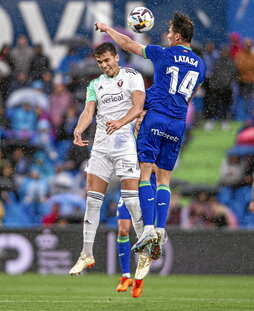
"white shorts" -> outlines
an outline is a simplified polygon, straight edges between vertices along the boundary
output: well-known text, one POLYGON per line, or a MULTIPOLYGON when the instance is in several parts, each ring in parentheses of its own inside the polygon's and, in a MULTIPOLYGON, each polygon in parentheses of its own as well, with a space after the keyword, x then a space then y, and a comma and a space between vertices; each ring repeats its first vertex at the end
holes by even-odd
POLYGON ((88 174, 92 174, 97 176, 109 183, 112 174, 115 173, 121 180, 126 179, 139 179, 140 175, 140 171, 139 166, 136 148, 136 143, 135 138, 129 135, 117 135, 117 137, 111 137, 110 141, 108 140, 104 146, 104 148, 100 148, 102 151, 98 150, 99 148, 93 148, 90 158, 88 162, 85 170, 88 174), (105 147, 108 150, 105 153, 105 147))

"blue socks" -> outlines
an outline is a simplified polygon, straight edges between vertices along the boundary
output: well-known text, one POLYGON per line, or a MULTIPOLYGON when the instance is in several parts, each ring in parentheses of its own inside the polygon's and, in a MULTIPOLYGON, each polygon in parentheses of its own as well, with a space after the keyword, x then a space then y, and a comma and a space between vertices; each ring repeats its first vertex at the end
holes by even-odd
POLYGON ((139 195, 140 205, 142 213, 144 226, 149 225, 154 225, 154 201, 155 203, 154 196, 154 192, 149 181, 143 181, 139 183, 139 195))
POLYGON ((157 227, 161 228, 165 228, 168 212, 170 201, 171 194, 169 186, 161 184, 157 187, 156 202, 156 213, 157 227))
POLYGON ((130 259, 131 247, 130 243, 129 236, 118 236, 117 239, 117 246, 119 259, 122 272, 122 274, 126 274, 130 273, 130 259))

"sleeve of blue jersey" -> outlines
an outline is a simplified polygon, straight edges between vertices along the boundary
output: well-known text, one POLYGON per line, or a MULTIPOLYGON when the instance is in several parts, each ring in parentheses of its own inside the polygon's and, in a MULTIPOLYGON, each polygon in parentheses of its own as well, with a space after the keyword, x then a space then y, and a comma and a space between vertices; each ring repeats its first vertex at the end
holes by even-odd
POLYGON ((143 48, 143 54, 144 58, 145 58, 149 59, 153 61, 153 60, 157 61, 156 60, 160 59, 161 54, 162 54, 164 49, 160 46, 154 45, 147 45, 147 46, 143 48))
POLYGON ((205 77, 206 69, 204 64, 202 60, 201 73, 201 83, 200 81, 199 85, 202 85, 204 81, 205 77))

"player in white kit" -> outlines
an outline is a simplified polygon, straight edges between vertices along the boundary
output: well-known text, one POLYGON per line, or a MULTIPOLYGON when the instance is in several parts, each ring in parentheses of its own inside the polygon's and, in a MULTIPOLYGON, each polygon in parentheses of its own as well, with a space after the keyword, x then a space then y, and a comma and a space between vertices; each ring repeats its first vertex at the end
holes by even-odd
POLYGON ((87 89, 86 103, 85 108, 80 117, 77 125, 74 131, 74 144, 82 147, 87 146, 89 142, 82 140, 81 134, 89 125, 92 121, 95 111, 96 115, 97 125, 94 143, 89 161, 86 169, 87 175, 87 198, 86 209, 84 217, 83 234, 83 248, 77 262, 68 274, 77 275, 84 269, 92 266, 96 263, 93 254, 93 246, 97 228, 99 224, 100 210, 109 181, 113 171, 120 178, 121 184, 121 195, 124 202, 131 215, 133 226, 138 238, 142 234, 143 228, 143 223, 138 194, 138 185, 140 173, 137 156, 136 145, 136 141, 134 135, 135 120, 142 113, 145 97, 145 91, 143 79, 140 73, 130 68, 122 68, 118 65, 119 57, 113 44, 109 42, 104 42, 95 49, 95 56, 97 63, 103 74, 91 81, 87 89))

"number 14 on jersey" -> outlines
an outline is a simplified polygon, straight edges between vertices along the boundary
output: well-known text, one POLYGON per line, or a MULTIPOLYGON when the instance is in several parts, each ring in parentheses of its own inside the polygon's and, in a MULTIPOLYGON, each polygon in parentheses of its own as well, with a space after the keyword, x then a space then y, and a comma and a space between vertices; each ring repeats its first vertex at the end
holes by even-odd
POLYGON ((172 67, 167 67, 166 75, 167 74, 171 74, 169 93, 174 95, 177 91, 178 92, 184 95, 185 95, 185 99, 188 103, 188 101, 191 96, 193 92, 193 90, 199 75, 199 72, 190 70, 186 74, 182 80, 177 90, 178 81, 179 77, 179 68, 175 66, 170 66, 172 67))

